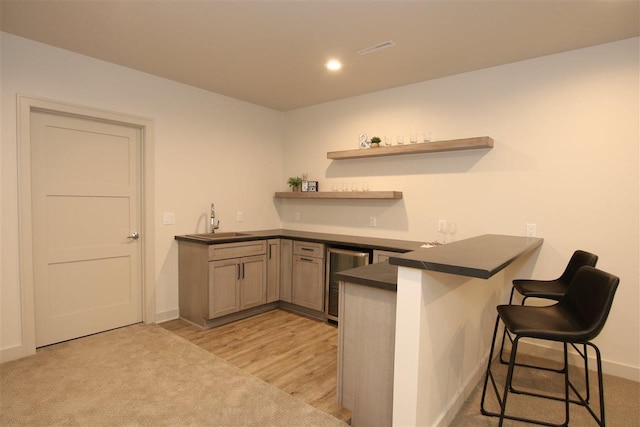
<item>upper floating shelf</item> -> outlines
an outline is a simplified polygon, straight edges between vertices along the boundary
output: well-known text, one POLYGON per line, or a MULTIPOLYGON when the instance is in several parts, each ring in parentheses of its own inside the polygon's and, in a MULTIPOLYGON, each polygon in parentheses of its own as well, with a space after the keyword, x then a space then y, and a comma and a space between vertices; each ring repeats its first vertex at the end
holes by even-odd
POLYGON ((375 191, 353 192, 347 191, 349 192, 275 192, 275 198, 300 199, 379 199, 402 199, 403 193, 400 191, 375 191))
POLYGON ((432 142, 412 144, 397 145, 388 147, 383 146, 374 148, 327 152, 327 159, 337 160, 387 156, 439 152, 469 150, 473 149, 492 148, 494 142, 492 138, 487 136, 479 137, 451 140, 436 141, 432 142))

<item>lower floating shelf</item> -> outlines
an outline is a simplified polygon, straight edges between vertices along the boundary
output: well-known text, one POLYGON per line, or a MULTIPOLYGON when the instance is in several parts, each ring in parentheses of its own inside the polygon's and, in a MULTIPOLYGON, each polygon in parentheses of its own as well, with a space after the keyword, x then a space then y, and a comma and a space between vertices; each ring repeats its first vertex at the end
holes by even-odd
POLYGON ((387 200, 402 199, 403 195, 402 191, 378 191, 336 192, 330 191, 332 192, 275 192, 275 198, 288 199, 366 199, 387 200))

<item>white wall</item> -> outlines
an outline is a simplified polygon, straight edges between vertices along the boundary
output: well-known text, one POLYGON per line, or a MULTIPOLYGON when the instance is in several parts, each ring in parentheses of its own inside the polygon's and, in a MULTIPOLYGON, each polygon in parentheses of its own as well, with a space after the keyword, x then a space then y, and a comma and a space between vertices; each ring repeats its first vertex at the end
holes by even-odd
POLYGON ((280 227, 417 240, 435 240, 438 218, 458 222, 458 239, 486 233, 523 234, 526 222, 534 223, 545 242, 539 258, 522 266, 517 274, 523 277, 555 277, 577 247, 600 255, 599 267, 619 275, 622 280, 608 324, 598 340, 609 366, 637 377, 640 365, 639 220, 639 42, 637 38, 412 85, 284 113, 277 112, 3 33, 1 33, 1 141, 0 212, 0 351, 20 344, 20 304, 18 266, 15 100, 18 93, 150 118, 155 122, 157 316, 161 319, 177 315, 177 248, 172 236, 203 230, 209 202, 215 201, 223 230, 247 230, 280 227), (355 148, 359 132, 378 135, 417 132, 427 129, 438 139, 488 135, 496 141, 492 150, 342 161, 326 161, 326 151, 355 148), (321 189, 329 189, 332 182, 367 182, 372 190, 391 189, 404 191, 404 199, 396 202, 272 201, 273 190, 286 190, 285 178, 305 172, 320 182, 321 189), (162 226, 162 212, 176 212, 175 226, 162 226), (245 222, 235 223, 235 211, 244 211, 245 222), (369 215, 377 215, 377 228, 368 227, 369 215), (302 222, 293 222, 294 212, 301 212, 302 222))
POLYGON ((282 174, 283 114, 278 112, 35 42, 1 32, 2 143, 1 148, 2 173, 0 178, 2 199, 0 228, 2 232, 0 265, 2 265, 0 289, 0 351, 21 345, 20 296, 19 290, 16 131, 16 97, 17 93, 153 119, 155 134, 155 205, 156 301, 157 319, 176 317, 178 313, 177 248, 173 235, 204 231, 210 202, 215 202, 222 231, 279 228, 280 222, 273 200, 273 192, 280 189, 282 174), (176 225, 162 225, 162 212, 176 212, 176 225), (236 211, 244 212, 244 222, 235 222, 236 211))
POLYGON ((609 371, 640 380, 639 205, 639 38, 622 41, 397 88, 288 112, 285 125, 284 178, 306 172, 327 191, 333 182, 368 182, 370 190, 400 190, 405 194, 402 201, 278 201, 278 209, 285 228, 419 240, 439 239, 436 229, 439 218, 458 222, 458 239, 488 233, 523 235, 526 223, 537 223, 537 234, 545 240, 539 257, 521 266, 514 274, 523 277, 552 278, 559 275, 574 250, 583 249, 600 255, 599 267, 620 276, 621 282, 608 323, 598 340, 609 371), (496 140, 492 150, 336 161, 326 160, 326 151, 357 148, 357 134, 382 135, 417 132, 429 129, 435 139, 449 139, 488 135, 496 140), (368 227, 370 214, 377 216, 377 228, 368 227), (294 212, 301 214, 301 222, 294 222, 294 212))

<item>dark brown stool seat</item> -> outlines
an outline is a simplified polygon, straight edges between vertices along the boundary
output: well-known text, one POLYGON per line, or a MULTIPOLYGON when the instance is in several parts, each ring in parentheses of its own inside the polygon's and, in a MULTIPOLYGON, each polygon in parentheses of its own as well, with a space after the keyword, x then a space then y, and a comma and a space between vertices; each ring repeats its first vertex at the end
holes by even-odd
POLYGON ((582 250, 576 250, 573 254, 561 276, 553 280, 543 280, 521 279, 513 280, 513 286, 509 303, 512 304, 514 289, 523 296, 523 306, 526 299, 532 297, 549 299, 560 301, 564 296, 575 273, 583 266, 588 266, 595 267, 599 256, 582 250))

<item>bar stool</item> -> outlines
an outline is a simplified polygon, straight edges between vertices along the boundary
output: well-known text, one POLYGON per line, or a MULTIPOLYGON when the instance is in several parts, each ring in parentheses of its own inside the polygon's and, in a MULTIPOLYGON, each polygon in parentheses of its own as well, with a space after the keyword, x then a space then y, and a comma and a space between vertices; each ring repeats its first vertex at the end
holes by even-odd
MULTIPOLYGON (((559 301, 563 298, 573 277, 580 268, 584 266, 588 266, 595 267, 599 256, 582 250, 576 250, 570 259, 563 273, 559 278, 552 280, 542 280, 520 279, 513 280, 513 284, 508 304, 512 304, 515 290, 523 296, 522 305, 525 305, 526 299, 534 297, 559 301)), ((586 395, 585 399, 588 403, 590 399, 588 375, 588 367, 587 346, 584 345, 582 351, 572 345, 578 353, 583 358, 584 364, 586 384, 586 395)), ((500 349, 500 363, 507 365, 508 361, 503 358, 505 339, 507 337, 512 341, 505 326, 503 333, 500 349)), ((522 364, 515 364, 527 367, 540 369, 555 372, 563 372, 564 368, 559 370, 544 367, 522 364)))
POLYGON ((523 297, 522 305, 524 305, 527 298, 534 297, 554 300, 559 301, 563 298, 575 273, 583 266, 588 266, 595 267, 598 260, 598 256, 588 252, 580 250, 576 250, 570 259, 563 273, 559 278, 552 280, 541 280, 519 279, 513 280, 513 284, 509 304, 512 304, 514 292, 516 289, 523 297))
POLYGON ((542 307, 515 305, 497 305, 498 314, 495 325, 481 401, 481 414, 500 418, 499 426, 502 426, 504 419, 508 419, 552 426, 564 426, 569 424, 569 404, 574 403, 585 407, 600 426, 605 426, 605 415, 601 357, 600 350, 591 341, 600 333, 607 319, 619 281, 618 277, 589 266, 583 266, 575 274, 563 299, 554 305, 542 307), (513 377, 518 344, 521 338, 532 338, 563 343, 564 365, 563 369, 565 388, 564 398, 523 391, 517 392, 535 397, 565 401, 565 420, 563 424, 553 424, 545 421, 535 420, 505 414, 508 395, 513 377), (591 347, 595 350, 599 391, 600 416, 597 415, 569 380, 568 357, 568 344, 583 344, 591 347), (499 323, 501 319, 509 332, 515 335, 502 397, 491 370, 491 365, 499 323), (500 413, 486 411, 485 400, 489 378, 500 406, 500 413), (579 400, 570 400, 569 388, 575 393, 579 400))

